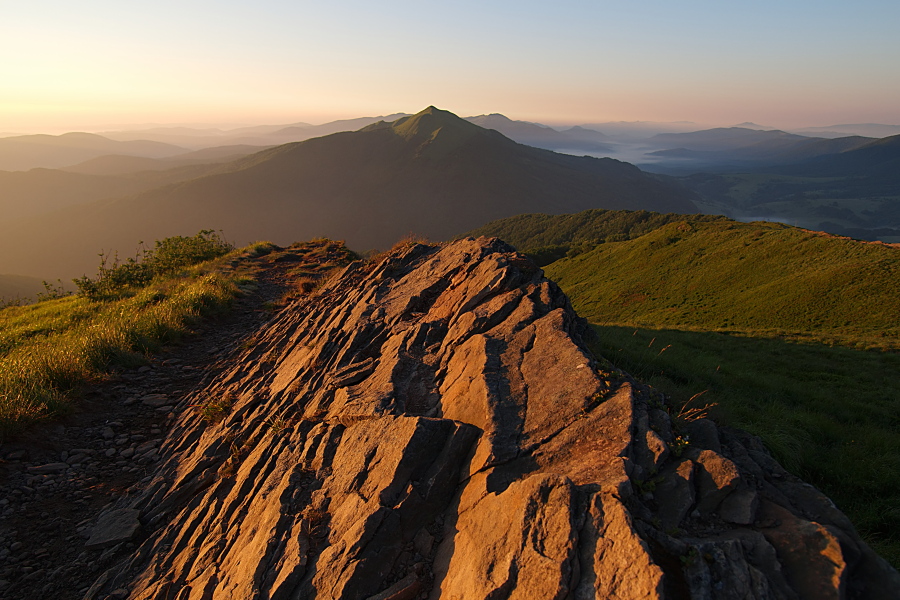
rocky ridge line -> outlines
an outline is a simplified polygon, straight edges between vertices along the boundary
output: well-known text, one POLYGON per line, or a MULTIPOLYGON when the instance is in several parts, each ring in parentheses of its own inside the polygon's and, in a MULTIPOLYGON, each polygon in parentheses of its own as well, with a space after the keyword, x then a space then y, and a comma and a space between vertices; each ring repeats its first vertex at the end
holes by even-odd
POLYGON ((480 237, 437 248, 414 244, 372 266, 355 262, 312 297, 294 303, 257 337, 232 368, 180 402, 177 421, 158 450, 161 460, 141 493, 119 500, 100 516, 91 533, 108 546, 101 561, 106 569, 84 597, 148 599, 260 598, 399 599, 600 598, 890 598, 900 587, 900 576, 861 541, 850 522, 823 495, 784 471, 754 437, 707 422, 674 423, 661 396, 595 361, 579 339, 586 330, 563 295, 532 263, 501 242, 480 237))

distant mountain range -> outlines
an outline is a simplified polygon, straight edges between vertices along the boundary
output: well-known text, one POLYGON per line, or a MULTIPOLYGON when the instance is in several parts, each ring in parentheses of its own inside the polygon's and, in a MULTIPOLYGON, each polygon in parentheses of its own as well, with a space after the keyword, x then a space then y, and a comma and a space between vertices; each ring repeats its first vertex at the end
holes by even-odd
POLYGON ((491 114, 465 118, 466 120, 481 127, 495 130, 520 143, 544 149, 573 151, 578 150, 589 152, 612 152, 611 147, 606 143, 610 138, 601 132, 581 127, 573 127, 559 131, 544 125, 522 121, 515 121, 499 114, 491 114))
POLYGON ((827 137, 860 136, 878 138, 888 137, 896 135, 900 135, 900 125, 893 125, 867 123, 863 124, 848 124, 834 125, 822 127, 809 127, 792 130, 793 133, 818 137, 827 137))
POLYGON ((299 123, 284 125, 245 127, 228 130, 210 129, 196 129, 184 127, 160 127, 128 131, 112 131, 102 133, 108 138, 121 141, 142 139, 175 144, 186 148, 199 149, 225 145, 271 146, 300 141, 344 131, 353 131, 382 120, 391 121, 408 115, 404 112, 386 116, 366 117, 335 121, 319 125, 299 123))
POLYGON ((321 236, 343 239, 354 249, 385 248, 411 231, 440 241, 488 221, 525 212, 566 213, 592 208, 638 209, 695 214, 694 193, 615 160, 572 156, 526 146, 432 106, 418 114, 389 123, 381 121, 355 132, 345 132, 272 148, 223 165, 204 166, 213 172, 125 197, 78 205, 0 226, 0 271, 40 274, 48 278, 77 276, 96 267, 96 253, 102 249, 118 249, 128 254, 139 240, 149 241, 176 234, 191 235, 204 228, 220 229, 240 244, 261 238, 280 243, 321 236))
MULTIPOLYGON (((698 204, 702 212, 723 214, 742 220, 771 220, 861 239, 900 242, 900 135, 874 140, 865 138, 807 139, 760 155, 769 157, 749 161, 751 146, 730 152, 744 157, 742 161, 735 160, 730 169, 722 157, 730 153, 724 150, 707 169, 694 167, 680 171, 689 174, 678 179, 700 196, 698 204)), ((679 173, 671 164, 666 168, 644 167, 671 173, 679 173)))
POLYGON ((139 240, 215 227, 243 242, 262 237, 286 242, 301 237, 294 223, 300 222, 310 236, 327 235, 346 239, 357 249, 380 247, 411 231, 442 239, 491 220, 524 212, 562 213, 591 208, 639 208, 671 212, 706 212, 741 219, 774 220, 856 237, 894 241, 900 236, 900 168, 897 156, 898 138, 811 138, 755 125, 685 132, 693 124, 609 123, 611 134, 587 127, 557 129, 492 114, 460 119, 441 110, 424 115, 353 119, 320 125, 262 126, 227 131, 183 128, 157 128, 132 133, 159 137, 151 140, 113 140, 94 134, 18 136, 0 139, 0 158, 23 170, 0 171, 0 229, 12 249, 0 257, 0 269, 52 278, 80 275, 101 248, 129 249, 139 240), (680 176, 678 182, 644 174, 628 164, 541 151, 538 146, 568 153, 621 156, 624 148, 639 149, 632 160, 642 157, 655 161, 639 165, 647 171, 680 176), (36 239, 67 240, 69 250, 49 251, 53 258, 16 251, 12 239, 23 243, 32 233, 36 239), (220 144, 241 138, 259 143, 336 131, 340 133, 284 145, 220 144), (162 140, 216 140, 220 145, 193 150, 162 140), (415 147, 419 133, 407 135, 396 128, 422 127, 426 121, 435 123, 415 147), (631 145, 621 142, 625 132, 642 131, 645 139, 631 145), (28 165, 61 163, 62 169, 23 169, 28 165), (364 131, 341 131, 362 124, 364 131), (77 246, 91 238, 91 248, 77 246))
POLYGON ((31 169, 36 167, 55 168, 68 166, 103 155, 114 154, 160 158, 185 153, 186 149, 170 144, 149 140, 117 141, 95 134, 85 133, 69 133, 58 136, 46 135, 31 135, 0 138, 0 171, 11 171, 31 169))
MULTIPOLYGON (((520 143, 570 154, 617 158, 642 165, 659 172, 679 172, 742 167, 745 163, 766 160, 772 163, 846 150, 851 137, 858 142, 866 137, 880 137, 900 133, 900 126, 872 124, 843 125, 786 132, 749 122, 728 128, 705 129, 692 122, 609 122, 566 127, 551 127, 543 124, 511 119, 501 114, 471 116, 465 119, 482 127, 495 130, 520 143), (815 143, 838 137, 845 138, 844 146, 837 148, 815 143), (801 146, 808 141, 806 154, 794 156, 771 153, 791 152, 794 146, 801 146)), ((179 165, 210 163, 209 157, 194 155, 190 152, 222 148, 218 157, 224 162, 226 149, 234 149, 230 159, 269 147, 300 141, 344 131, 352 131, 382 120, 388 122, 410 115, 397 113, 383 117, 364 117, 314 125, 302 123, 245 127, 230 129, 179 127, 149 127, 131 130, 111 131, 101 134, 71 133, 60 136, 41 135, 0 137, 0 170, 25 170, 36 167, 71 168, 83 162, 111 155, 128 157, 120 160, 108 159, 76 171, 95 174, 122 174, 144 169, 160 170, 179 165), (167 159, 162 162, 141 161, 136 158, 167 159)))
POLYGON ((648 156, 663 159, 661 163, 644 165, 649 170, 673 173, 683 171, 714 170, 719 171, 795 162, 819 156, 844 152, 861 147, 874 139, 865 137, 853 136, 834 139, 812 138, 776 130, 762 130, 743 127, 730 127, 683 133, 659 134, 649 139, 648 144, 663 146, 668 149, 649 152, 648 156))

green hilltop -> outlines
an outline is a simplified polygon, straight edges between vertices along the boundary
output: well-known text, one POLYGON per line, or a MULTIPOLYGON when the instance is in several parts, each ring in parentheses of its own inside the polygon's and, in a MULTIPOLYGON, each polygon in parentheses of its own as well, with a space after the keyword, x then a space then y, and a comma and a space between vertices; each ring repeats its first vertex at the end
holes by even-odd
POLYGON ((765 331, 860 337, 875 345, 894 345, 900 337, 900 297, 896 292, 900 276, 900 250, 891 246, 837 238, 775 223, 702 222, 694 218, 671 222, 634 240, 601 244, 583 254, 555 262, 546 268, 547 275, 571 293, 579 313, 596 323, 627 323, 632 325, 714 330, 765 331))
MULTIPOLYGON (((618 210, 592 209, 577 213, 560 215, 524 214, 491 222, 466 234, 473 236, 484 235, 498 237, 530 255, 542 266, 569 255, 573 255, 595 248, 599 243, 628 240, 638 237, 672 222, 681 221, 689 217, 683 214, 673 213, 665 214, 643 210, 618 210)), ((731 221, 725 217, 716 215, 690 215, 690 219, 697 222, 731 221)))

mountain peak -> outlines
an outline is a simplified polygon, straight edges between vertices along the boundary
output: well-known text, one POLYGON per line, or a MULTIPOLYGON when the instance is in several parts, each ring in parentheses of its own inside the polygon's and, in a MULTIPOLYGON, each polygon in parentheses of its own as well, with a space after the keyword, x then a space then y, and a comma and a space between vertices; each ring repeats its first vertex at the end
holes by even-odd
POLYGON ((451 112, 439 109, 432 105, 414 115, 399 119, 393 123, 392 127, 395 133, 408 140, 416 138, 424 140, 433 140, 440 131, 449 131, 465 133, 467 137, 482 129, 470 123, 451 112))
POLYGON ((440 110, 433 106, 429 107, 414 115, 402 118, 389 125, 395 135, 416 147, 416 155, 420 157, 429 157, 433 159, 442 159, 464 146, 469 146, 475 139, 481 139, 497 134, 469 122, 448 111, 440 110))

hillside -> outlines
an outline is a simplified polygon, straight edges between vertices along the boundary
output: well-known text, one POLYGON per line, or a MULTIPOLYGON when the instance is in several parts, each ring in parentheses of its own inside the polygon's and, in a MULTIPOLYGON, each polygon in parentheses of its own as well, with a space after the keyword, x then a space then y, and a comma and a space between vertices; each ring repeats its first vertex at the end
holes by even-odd
POLYGON ((819 157, 835 155, 862 147, 871 142, 872 138, 857 136, 847 136, 831 139, 801 136, 777 130, 760 130, 743 127, 730 127, 683 133, 666 133, 657 135, 647 140, 647 144, 661 149, 647 153, 649 161, 641 167, 653 172, 676 174, 706 172, 717 172, 758 171, 762 168, 784 166, 819 157))
POLYGON ((805 141, 810 138, 777 130, 760 130, 743 127, 731 127, 729 128, 718 128, 682 133, 663 133, 655 135, 647 141, 653 144, 696 151, 723 151, 763 144, 771 148, 781 148, 805 141))
POLYGON ((589 252, 548 265, 545 272, 572 295, 578 311, 594 323, 624 323, 678 328, 792 331, 900 338, 900 298, 894 293, 900 280, 900 249, 834 238, 774 223, 701 222, 688 220, 670 223, 639 238, 625 242, 601 244, 589 252))
POLYGON ((242 303, 247 317, 209 330, 210 337, 138 369, 127 369, 92 391, 93 412, 72 420, 43 442, 3 448, 9 487, 5 537, 30 563, 12 562, 3 592, 9 597, 98 598, 272 598, 420 600, 581 597, 647 600, 754 598, 887 598, 900 586, 900 575, 876 555, 829 499, 780 467, 755 437, 683 414, 663 396, 592 355, 581 341, 585 330, 561 291, 527 260, 501 241, 481 238, 436 247, 409 243, 374 261, 356 262, 266 319, 253 295, 242 303), (62 580, 29 576, 52 565, 62 580), (86 540, 77 554, 55 540, 86 540))
POLYGON ((223 157, 203 150, 206 155, 191 159, 162 159, 117 155, 102 156, 62 169, 37 168, 26 171, 0 171, 0 213, 4 216, 0 229, 7 227, 23 219, 37 216, 59 209, 130 196, 166 185, 194 179, 220 170, 220 164, 234 160, 249 153, 239 151, 223 157))
POLYGON ((94 267, 97 246, 130 254, 134 240, 162 238, 209 228, 225 231, 238 244, 259 238, 284 243, 297 237, 325 236, 346 241, 350 247, 362 250, 387 247, 410 232, 444 240, 488 221, 525 212, 566 213, 592 208, 637 209, 689 213, 696 212, 691 191, 647 175, 632 165, 613 160, 563 155, 518 144, 496 132, 481 128, 444 111, 429 108, 415 116, 267 150, 226 165, 214 174, 121 199, 72 208, 0 230, 0 270, 53 277, 72 277, 94 267))
POLYGON ((183 153, 173 157, 161 158, 121 155, 104 155, 61 169, 68 172, 98 175, 122 175, 136 173, 143 171, 159 171, 170 170, 174 168, 193 165, 204 165, 228 162, 267 149, 263 146, 233 145, 208 148, 192 152, 183 153))
POLYGON ((0 229, 8 226, 23 218, 30 217, 69 206, 128 195, 153 188, 138 180, 119 177, 113 177, 73 173, 52 169, 33 169, 26 171, 0 172, 0 212, 3 216, 0 229))
POLYGON ((825 177, 864 177, 880 182, 888 182, 896 185, 900 171, 900 134, 886 138, 871 140, 839 153, 814 158, 803 163, 783 167, 776 172, 800 176, 825 177))
POLYGON ((867 240, 900 241, 900 135, 878 140, 864 140, 860 144, 851 137, 807 143, 807 149, 818 148, 817 152, 827 149, 829 153, 816 156, 803 152, 803 146, 776 164, 745 169, 730 173, 699 173, 678 179, 701 198, 696 203, 705 212, 725 214, 743 220, 775 220, 799 226, 867 240))
MULTIPOLYGON (((572 214, 559 215, 525 214, 491 222, 466 234, 472 236, 489 236, 498 237, 535 259, 541 267, 571 253, 576 254, 593 248, 602 242, 621 241, 636 238, 670 223, 683 221, 687 215, 675 213, 664 214, 645 211, 629 211, 594 209, 572 214)), ((726 217, 714 215, 694 215, 689 218, 694 222, 729 221, 726 217)))
POLYGON ((704 221, 692 216, 587 211, 577 215, 524 215, 495 223, 481 231, 506 235, 550 264, 543 270, 565 290, 577 311, 595 325, 594 351, 685 405, 686 413, 712 414, 718 421, 753 432, 793 471, 827 492, 884 555, 900 565, 900 519, 892 509, 900 500, 900 472, 892 466, 900 459, 900 382, 890 375, 900 370, 900 304, 894 291, 900 287, 900 248, 843 239, 771 223, 740 223, 721 219, 704 221), (541 252, 543 243, 560 244, 570 254, 541 252))

